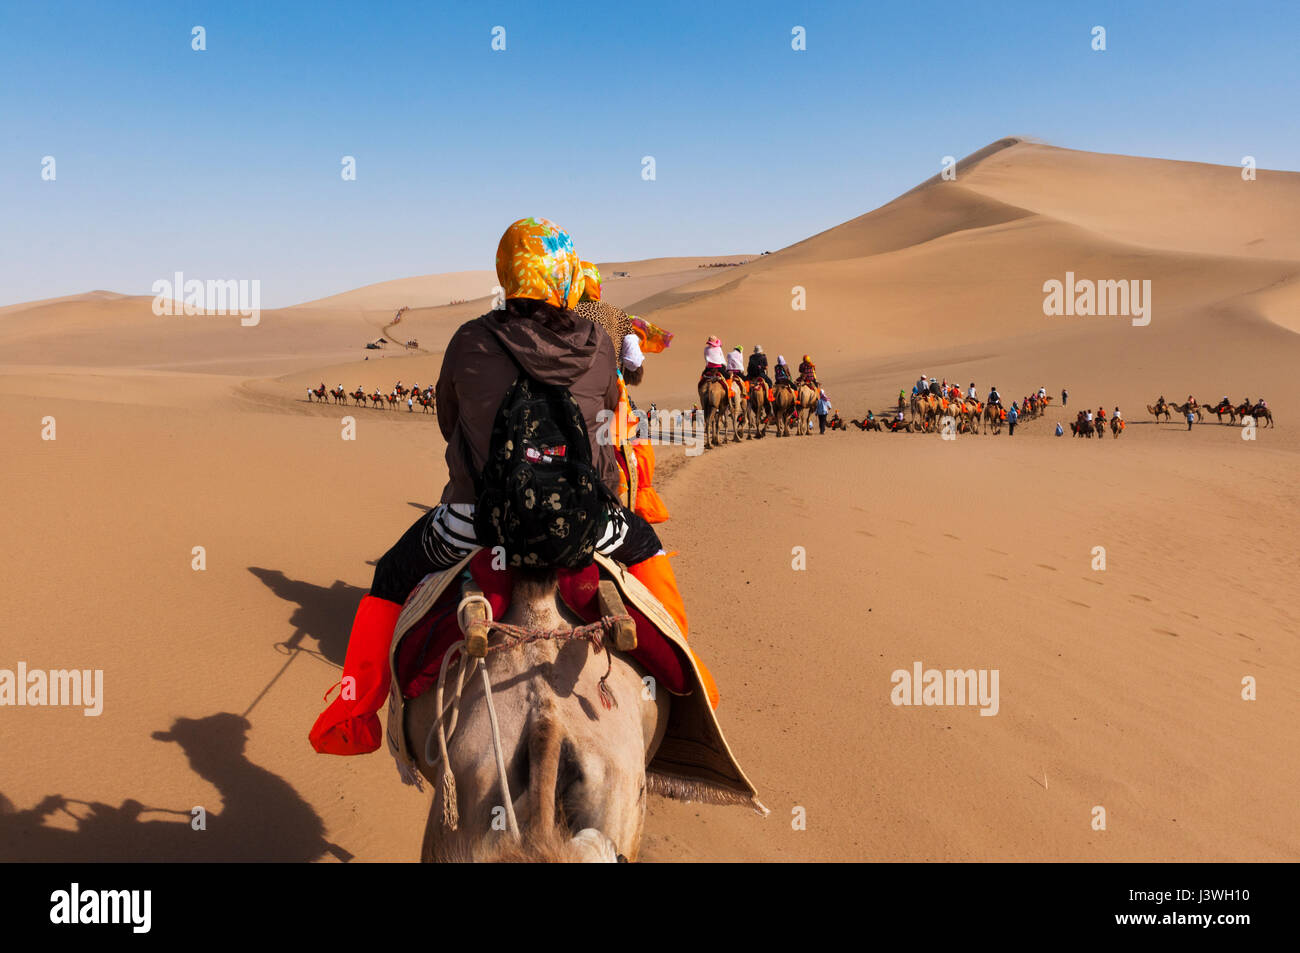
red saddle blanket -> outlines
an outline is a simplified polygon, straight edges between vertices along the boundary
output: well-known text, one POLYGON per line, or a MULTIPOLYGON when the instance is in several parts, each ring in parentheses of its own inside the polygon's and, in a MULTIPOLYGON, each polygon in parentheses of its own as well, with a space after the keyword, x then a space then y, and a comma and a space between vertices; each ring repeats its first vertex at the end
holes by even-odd
MULTIPOLYGON (((408 630, 397 650, 395 669, 404 698, 415 698, 436 685, 443 655, 450 646, 463 637, 456 618, 456 609, 461 597, 460 585, 454 583, 447 588, 424 616, 408 630)), ((674 645, 630 602, 626 607, 636 625, 638 647, 629 654, 669 692, 680 695, 688 690, 687 665, 674 645)), ((599 569, 593 564, 582 570, 560 570, 558 574, 559 594, 565 605, 585 622, 595 621, 601 616, 598 595, 599 569)), ((500 619, 509 607, 513 578, 511 573, 491 569, 492 551, 484 548, 468 563, 468 570, 491 605, 493 618, 500 619)))

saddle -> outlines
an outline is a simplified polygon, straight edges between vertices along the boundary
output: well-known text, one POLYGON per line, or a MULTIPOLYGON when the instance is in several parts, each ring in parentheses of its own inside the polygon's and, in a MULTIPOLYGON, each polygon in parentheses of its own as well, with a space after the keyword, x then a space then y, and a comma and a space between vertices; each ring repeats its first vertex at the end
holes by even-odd
MULTIPOLYGON (((567 607, 587 623, 601 617, 598 587, 601 578, 613 579, 636 626, 637 647, 627 654, 655 678, 657 685, 674 695, 664 739, 646 769, 668 779, 673 788, 689 792, 692 799, 757 806, 756 793, 728 745, 708 699, 701 673, 674 619, 643 584, 613 560, 596 553, 594 563, 580 570, 558 571, 559 595, 567 607)), ((417 777, 421 739, 412 748, 405 729, 405 703, 436 686, 444 652, 463 637, 457 618, 462 579, 469 578, 481 589, 491 606, 493 618, 500 618, 509 608, 513 575, 492 569, 491 550, 480 549, 447 570, 427 575, 409 596, 398 619, 390 653, 391 680, 386 739, 404 777, 417 777)), ((636 704, 636 700, 615 699, 622 704, 636 704)))

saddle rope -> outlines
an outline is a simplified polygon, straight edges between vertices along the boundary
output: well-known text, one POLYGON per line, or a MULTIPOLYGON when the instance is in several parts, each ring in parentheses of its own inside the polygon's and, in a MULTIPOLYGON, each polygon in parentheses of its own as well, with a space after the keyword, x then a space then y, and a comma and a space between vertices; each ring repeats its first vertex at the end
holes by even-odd
MULTIPOLYGON (((458 724, 460 704, 467 674, 478 670, 482 679, 500 790, 510 834, 518 841, 521 837, 510 791, 491 683, 484 658, 473 658, 466 665, 466 639, 451 644, 444 653, 438 676, 435 698, 435 717, 424 746, 424 759, 430 767, 442 763, 443 824, 452 830, 458 829, 459 819, 456 781, 447 752, 447 742, 458 724), (452 661, 458 662, 456 684, 452 698, 444 703, 447 671, 452 661), (439 753, 435 759, 431 748, 436 734, 439 753)), ((486 608, 488 633, 495 631, 505 636, 504 640, 487 648, 488 653, 546 640, 560 642, 583 640, 590 642, 594 655, 604 651, 607 657, 607 668, 598 685, 602 706, 609 710, 618 704, 606 682, 612 670, 612 651, 606 647, 604 639, 614 631, 615 624, 631 616, 606 616, 586 625, 557 630, 539 630, 493 621, 491 606, 483 596, 471 595, 462 599, 457 608, 457 616, 463 631, 466 626, 463 611, 470 603, 480 603, 486 608)))

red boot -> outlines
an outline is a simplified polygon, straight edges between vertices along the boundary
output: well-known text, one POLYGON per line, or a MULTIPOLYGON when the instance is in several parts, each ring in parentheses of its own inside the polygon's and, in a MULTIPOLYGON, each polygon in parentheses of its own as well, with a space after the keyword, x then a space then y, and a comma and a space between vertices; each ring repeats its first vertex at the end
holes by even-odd
POLYGON ((377 713, 385 704, 390 684, 389 652, 396 624, 402 607, 395 603, 368 595, 362 599, 352 626, 343 668, 342 691, 317 719, 309 734, 311 744, 318 753, 345 755, 369 753, 381 747, 382 731, 377 713))
MULTIPOLYGON (((629 566, 628 571, 652 592, 677 623, 684 638, 688 633, 687 622, 684 605, 667 555, 659 554, 639 563, 629 566)), ((720 697, 715 681, 709 670, 695 652, 688 648, 699 670, 712 708, 718 708, 720 697)))

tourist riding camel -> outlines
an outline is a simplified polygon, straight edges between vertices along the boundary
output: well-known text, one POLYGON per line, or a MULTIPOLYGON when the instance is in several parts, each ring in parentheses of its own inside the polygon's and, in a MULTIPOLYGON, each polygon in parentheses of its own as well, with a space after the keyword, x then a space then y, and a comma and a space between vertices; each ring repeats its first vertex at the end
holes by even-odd
POLYGON ((707 341, 704 356, 706 364, 702 377, 715 376, 726 379, 726 358, 722 350, 720 339, 715 336, 710 336, 707 341))
POLYGON ((990 390, 986 403, 987 404, 1001 407, 1001 397, 995 385, 990 390))
POLYGON ((820 389, 820 384, 816 376, 816 367, 809 354, 804 354, 799 369, 798 383, 806 383, 816 389, 820 389))
MULTIPOLYGON (((668 558, 653 528, 646 520, 618 502, 619 471, 614 448, 599 437, 602 412, 618 410, 619 392, 614 344, 604 330, 572 313, 583 293, 580 263, 570 236, 546 219, 526 218, 515 222, 504 232, 496 254, 497 277, 506 294, 505 306, 461 325, 447 344, 436 389, 437 417, 447 445, 445 454, 449 478, 437 506, 419 517, 378 562, 369 592, 362 600, 353 623, 344 663, 343 684, 353 690, 341 692, 318 718, 309 737, 320 753, 359 754, 377 750, 382 738, 377 713, 387 700, 390 680, 389 649, 404 601, 427 574, 453 566, 479 547, 484 527, 501 523, 499 509, 477 513, 487 469, 495 426, 506 398, 535 382, 573 411, 564 420, 567 432, 586 430, 588 447, 546 447, 574 464, 570 482, 584 504, 602 501, 588 526, 577 524, 570 537, 554 543, 564 547, 561 565, 590 564, 593 551, 619 561, 658 598, 685 635, 687 628, 684 608, 668 558)), ((533 401, 510 406, 527 409, 533 421, 554 427, 559 417, 537 417, 533 401)), ((709 701, 716 706, 717 692, 710 676, 704 675, 709 701)), ((588 510, 563 514, 576 523, 588 510)))
POLYGON ((768 373, 768 359, 761 346, 756 343, 748 360, 746 375, 747 379, 752 382, 760 378, 764 380, 770 389, 774 384, 768 373))
POLYGON ((728 376, 733 379, 742 378, 745 376, 745 371, 743 349, 741 346, 735 346, 727 355, 727 364, 728 376))
POLYGON ((777 362, 774 372, 774 386, 784 385, 794 387, 794 382, 791 377, 787 362, 783 355, 778 355, 777 362))

